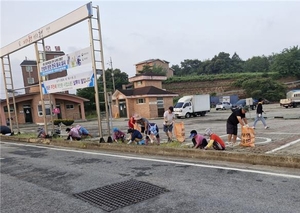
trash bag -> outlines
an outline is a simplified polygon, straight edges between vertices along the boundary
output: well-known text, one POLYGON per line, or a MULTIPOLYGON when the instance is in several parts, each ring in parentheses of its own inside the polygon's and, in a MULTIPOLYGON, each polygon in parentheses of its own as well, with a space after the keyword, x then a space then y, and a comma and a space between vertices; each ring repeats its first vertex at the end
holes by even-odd
POLYGON ((242 127, 241 140, 240 146, 241 144, 241 146, 250 147, 255 147, 255 133, 253 128, 251 127, 242 127))

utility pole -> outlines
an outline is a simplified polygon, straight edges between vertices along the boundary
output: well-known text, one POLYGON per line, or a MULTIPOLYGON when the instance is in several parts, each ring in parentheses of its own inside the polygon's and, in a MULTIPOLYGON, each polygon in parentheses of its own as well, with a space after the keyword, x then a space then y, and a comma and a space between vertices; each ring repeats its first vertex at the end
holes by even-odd
POLYGON ((112 60, 110 56, 110 62, 109 63, 111 67, 111 73, 113 85, 113 93, 115 90, 115 86, 114 77, 114 73, 113 69, 112 60))

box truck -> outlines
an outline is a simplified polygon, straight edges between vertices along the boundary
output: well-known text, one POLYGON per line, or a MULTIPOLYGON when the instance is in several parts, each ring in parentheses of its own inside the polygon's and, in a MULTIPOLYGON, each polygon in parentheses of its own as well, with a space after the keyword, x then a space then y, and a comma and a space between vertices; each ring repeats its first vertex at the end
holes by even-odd
POLYGON ((187 118, 195 116, 205 116, 206 113, 210 111, 210 97, 209 93, 204 95, 194 95, 184 96, 178 100, 178 101, 174 107, 174 113, 177 118, 179 118, 183 117, 187 118))

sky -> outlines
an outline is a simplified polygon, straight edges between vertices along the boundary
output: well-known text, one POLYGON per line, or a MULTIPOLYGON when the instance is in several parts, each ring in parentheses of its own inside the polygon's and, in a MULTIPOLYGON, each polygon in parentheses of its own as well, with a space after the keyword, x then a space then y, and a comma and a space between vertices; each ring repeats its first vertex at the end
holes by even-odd
MULTIPOLYGON (((178 64, 186 59, 195 59, 202 60, 211 59, 220 52, 227 52, 232 56, 235 52, 244 60, 256 56, 269 55, 280 52, 284 49, 300 44, 300 1, 208 1, 170 1, 146 1, 142 0, 138 1, 115 0, 105 1, 92 1, 94 7, 99 5, 105 69, 110 68, 109 61, 111 57, 114 70, 117 68, 131 77, 135 75, 135 64, 148 59, 157 58, 170 62, 170 66, 178 64)), ((35 1, 25 1, 1 0, 0 6, 1 32, 0 44, 1 48, 17 40, 84 5, 90 1, 47 1, 43 0, 35 1)), ((88 22, 86 20, 78 24, 45 39, 45 44, 54 49, 54 46, 60 46, 65 53, 71 53, 89 46, 89 39, 88 22)), ((35 60, 34 44, 10 55, 15 89, 23 87, 22 74, 20 64, 24 59, 35 60)), ((5 98, 3 76, 1 71, 0 98, 5 98)))

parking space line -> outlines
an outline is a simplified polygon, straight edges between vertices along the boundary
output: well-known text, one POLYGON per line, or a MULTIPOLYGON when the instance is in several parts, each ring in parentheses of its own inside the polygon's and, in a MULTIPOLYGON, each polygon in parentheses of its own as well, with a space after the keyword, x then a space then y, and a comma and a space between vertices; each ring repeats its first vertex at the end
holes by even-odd
POLYGON ((293 141, 289 143, 277 148, 270 151, 266 152, 266 154, 272 153, 285 148, 297 143, 300 142, 300 139, 293 141))

